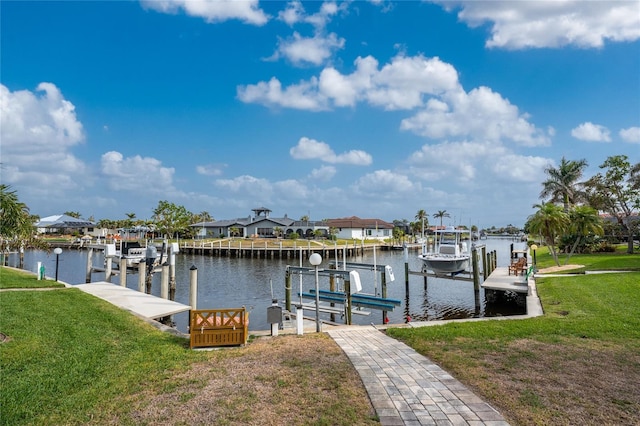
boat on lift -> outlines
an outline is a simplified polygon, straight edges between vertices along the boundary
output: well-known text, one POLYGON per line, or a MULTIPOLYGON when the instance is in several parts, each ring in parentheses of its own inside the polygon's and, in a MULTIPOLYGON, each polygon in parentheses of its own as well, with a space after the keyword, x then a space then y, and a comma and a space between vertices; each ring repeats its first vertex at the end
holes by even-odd
POLYGON ((435 231, 435 237, 433 247, 423 243, 421 254, 417 257, 423 262, 422 272, 432 272, 439 276, 453 276, 469 269, 470 263, 471 253, 466 241, 463 241, 462 234, 469 234, 469 230, 457 229, 449 225, 448 227, 435 231))

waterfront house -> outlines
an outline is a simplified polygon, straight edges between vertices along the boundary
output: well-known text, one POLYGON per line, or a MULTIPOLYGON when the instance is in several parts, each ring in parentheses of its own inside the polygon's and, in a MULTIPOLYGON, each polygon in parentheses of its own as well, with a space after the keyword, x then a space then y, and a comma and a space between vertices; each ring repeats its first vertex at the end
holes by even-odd
POLYGON ((45 234, 66 234, 79 233, 85 235, 93 233, 96 224, 94 222, 87 220, 75 218, 71 216, 62 214, 45 217, 41 219, 35 225, 38 233, 45 234))
POLYGON ((253 209, 254 215, 241 218, 194 223, 190 225, 194 230, 196 234, 196 238, 249 237, 267 238, 284 237, 288 237, 295 232, 302 238, 312 238, 317 235, 324 237, 328 237, 329 227, 326 222, 322 221, 298 220, 294 220, 286 216, 279 218, 271 217, 271 210, 264 207, 253 209))
POLYGON ((344 239, 372 239, 385 240, 393 237, 393 233, 394 225, 383 220, 379 219, 362 219, 356 216, 334 219, 328 219, 327 222, 330 228, 334 228, 337 232, 337 238, 344 239))

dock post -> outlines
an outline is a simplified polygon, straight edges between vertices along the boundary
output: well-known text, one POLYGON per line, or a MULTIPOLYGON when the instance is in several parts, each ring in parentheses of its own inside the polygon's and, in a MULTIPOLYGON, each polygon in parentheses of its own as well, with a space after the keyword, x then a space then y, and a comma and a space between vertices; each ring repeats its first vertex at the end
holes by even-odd
POLYGON ((124 256, 120 259, 119 270, 119 275, 120 285, 124 287, 126 287, 127 281, 127 260, 124 256))
POLYGON ((145 259, 141 259, 138 265, 138 291, 142 293, 145 289, 145 281, 146 265, 146 261, 145 259))
POLYGON ((472 250, 472 268, 473 274, 474 292, 479 293, 480 288, 478 264, 477 252, 477 248, 474 247, 472 250))
POLYGON ((85 283, 90 283, 91 281, 92 261, 93 253, 93 249, 91 246, 88 251, 86 267, 86 276, 85 283))
MULTIPOLYGON (((329 279, 329 290, 333 292, 336 291, 335 280, 335 276, 332 274, 330 274, 329 279)), ((335 323, 335 314, 331 312, 330 316, 330 320, 335 323)), ((336 269, 336 265, 331 263, 330 268, 331 269, 336 269)), ((335 307, 335 303, 331 302, 330 305, 331 307, 335 307)))
POLYGON ((110 283, 111 282, 112 274, 112 264, 113 260, 112 257, 108 256, 106 257, 105 258, 105 281, 110 283))
POLYGON ((291 312, 291 293, 292 289, 291 284, 291 274, 289 270, 289 268, 287 268, 285 274, 285 309, 289 312, 291 312))
MULTIPOLYGON (((383 270, 381 273, 381 289, 382 295, 381 293, 382 298, 386 299, 387 297, 387 291, 386 274, 383 270)), ((382 324, 386 324, 388 320, 387 317, 387 311, 383 309, 382 314, 382 324)))
POLYGON ((175 271, 175 260, 176 254, 179 250, 178 243, 171 243, 169 246, 169 300, 175 301, 176 284, 175 271))
POLYGON ((487 267, 486 250, 486 246, 484 245, 483 244, 481 251, 482 260, 483 272, 483 280, 486 280, 487 276, 488 278, 487 267))
POLYGON ((345 306, 345 324, 347 325, 351 325, 352 319, 351 295, 350 284, 350 280, 345 277, 344 282, 344 289, 346 297, 345 306))
POLYGON ((190 292, 189 296, 191 309, 193 310, 197 309, 197 268, 194 264, 190 269, 190 292))
POLYGON ((168 299, 169 293, 169 266, 167 262, 166 262, 162 265, 161 276, 161 290, 160 297, 164 299, 168 299))

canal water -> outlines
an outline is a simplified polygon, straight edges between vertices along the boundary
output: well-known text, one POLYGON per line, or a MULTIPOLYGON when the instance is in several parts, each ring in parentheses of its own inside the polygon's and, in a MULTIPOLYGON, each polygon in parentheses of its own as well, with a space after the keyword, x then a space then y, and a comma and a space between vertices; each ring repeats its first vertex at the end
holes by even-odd
MULTIPOLYGON (((176 302, 189 304, 190 270, 194 265, 198 271, 198 287, 197 304, 199 309, 214 308, 234 308, 244 306, 250 311, 250 330, 269 330, 270 326, 266 317, 267 309, 276 298, 283 307, 285 296, 285 273, 287 265, 300 266, 299 259, 274 259, 215 257, 197 254, 177 253, 176 258, 176 302)), ((479 298, 474 297, 473 282, 429 277, 426 284, 423 276, 409 274, 408 294, 405 283, 405 258, 402 251, 383 251, 379 249, 374 254, 373 250, 358 256, 347 258, 348 262, 391 266, 395 279, 392 283, 387 280, 387 298, 401 300, 401 305, 388 313, 389 323, 394 324, 404 323, 409 319, 413 321, 452 319, 522 314, 524 309, 512 304, 496 305, 485 302, 484 291, 480 290, 479 298)), ((58 279, 72 285, 85 283, 85 275, 88 252, 83 250, 64 249, 58 260, 58 279)), ((496 250, 498 266, 507 266, 510 261, 510 244, 517 250, 526 248, 526 244, 505 239, 485 239, 477 243, 486 245, 487 253, 496 250)), ((38 260, 44 264, 46 276, 55 277, 56 254, 40 251, 26 251, 24 269, 35 272, 38 260)), ((364 293, 381 295, 381 277, 370 270, 359 271, 364 293)), ((305 293, 316 286, 314 275, 292 276, 292 304, 299 302, 298 292, 301 285, 305 293)), ((352 323, 363 325, 382 323, 382 311, 371 310, 369 315, 352 315, 352 323)), ((419 271, 422 263, 417 257, 419 251, 409 251, 408 262, 410 271, 419 271)), ((187 332, 188 312, 174 315, 175 326, 182 331, 187 332)), ((137 274, 128 274, 126 287, 137 290, 138 282, 137 274)), ((153 279, 152 294, 160 295, 160 273, 155 273, 153 279)), ((92 265, 102 266, 104 261, 101 254, 95 253, 92 265)), ((329 289, 328 277, 320 277, 319 284, 320 289, 329 289)), ((93 273, 92 282, 104 281, 104 273, 93 273)), ((8 263, 17 267, 18 259, 16 255, 11 255, 8 263)), ((325 268, 332 259, 324 259, 319 268, 325 268)), ((119 285, 119 276, 113 276, 112 282, 119 285)), ((302 266, 312 268, 305 258, 302 266)), ((321 314, 322 318, 329 319, 329 314, 321 314)), ((314 316, 314 311, 307 311, 307 315, 314 316)), ((344 322, 338 315, 336 322, 344 322)))

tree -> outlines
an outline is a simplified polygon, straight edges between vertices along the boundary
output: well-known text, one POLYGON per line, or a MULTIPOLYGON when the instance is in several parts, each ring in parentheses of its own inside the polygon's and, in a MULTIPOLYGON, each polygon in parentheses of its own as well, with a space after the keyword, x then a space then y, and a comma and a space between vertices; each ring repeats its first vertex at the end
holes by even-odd
POLYGON ((188 231, 192 215, 184 206, 178 206, 165 200, 159 201, 158 205, 153 212, 153 219, 159 232, 166 234, 171 238, 175 238, 179 232, 184 232, 188 231))
POLYGON ((424 229, 425 221, 428 226, 428 215, 424 209, 419 209, 415 217, 416 221, 420 222, 421 224, 421 237, 424 238, 424 229))
POLYGON ((532 233, 540 235, 543 237, 548 247, 557 266, 560 266, 557 252, 555 246, 557 238, 562 235, 568 227, 569 223, 569 215, 564 212, 563 208, 552 203, 548 203, 541 205, 536 205, 539 209, 536 213, 528 218, 528 227, 532 233))
POLYGON ((230 227, 229 230, 230 235, 233 237, 234 237, 240 234, 239 228, 235 227, 230 227))
POLYGON ((587 198, 590 205, 594 208, 610 214, 614 218, 627 234, 627 253, 633 254, 633 240, 634 232, 638 226, 638 221, 631 218, 640 210, 640 164, 630 165, 627 155, 609 156, 599 167, 606 170, 604 174, 598 173, 585 183, 587 198))
POLYGON ((63 214, 74 218, 79 219, 81 218, 81 213, 73 211, 68 211, 63 214))
POLYGON ((543 171, 548 175, 548 179, 542 183, 543 189, 539 197, 544 200, 550 197, 549 202, 562 202, 563 204, 565 213, 568 213, 571 206, 575 204, 582 196, 581 188, 582 184, 578 182, 588 164, 586 160, 569 161, 562 157, 561 162, 558 168, 554 168, 550 165, 543 171))
POLYGON ((436 218, 440 218, 440 227, 442 227, 443 218, 445 217, 449 218, 450 216, 450 214, 445 210, 439 210, 438 212, 433 214, 433 217, 436 218))
POLYGON ((4 184, 0 184, 0 250, 17 250, 21 248, 38 248, 49 249, 48 245, 43 241, 36 238, 36 229, 34 225, 38 217, 30 215, 28 206, 20 201, 15 190, 10 190, 10 186, 4 184))
POLYGON ((569 229, 575 238, 575 240, 565 261, 565 265, 566 265, 580 243, 581 239, 591 234, 599 235, 603 235, 602 221, 596 210, 588 206, 577 206, 569 212, 570 225, 569 229))

